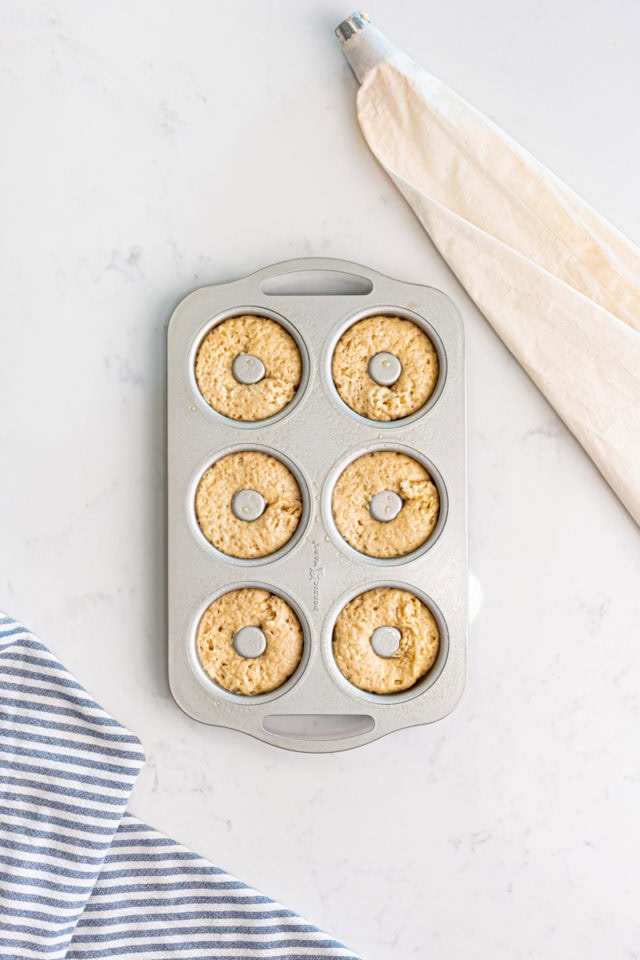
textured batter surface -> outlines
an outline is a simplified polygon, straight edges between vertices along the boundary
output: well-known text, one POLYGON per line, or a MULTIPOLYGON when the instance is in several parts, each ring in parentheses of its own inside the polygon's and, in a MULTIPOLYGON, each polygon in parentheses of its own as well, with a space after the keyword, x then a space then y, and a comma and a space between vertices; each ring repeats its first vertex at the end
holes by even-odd
POLYGON ((278 413, 291 402, 300 383, 302 371, 302 362, 299 350, 293 338, 280 324, 268 318, 251 315, 244 315, 226 320, 214 327, 200 345, 195 362, 195 377, 202 396, 218 412, 230 418, 241 421, 255 421, 268 418, 278 413), (258 357, 264 365, 266 373, 263 379, 253 384, 241 384, 235 378, 231 369, 234 359, 243 352, 258 357))
POLYGON ((369 419, 381 421, 389 421, 409 416, 420 409, 432 394, 438 378, 439 366, 437 353, 430 339, 419 326, 408 320, 390 316, 374 316, 358 321, 346 330, 335 347, 332 363, 333 380, 342 399, 355 412, 369 419), (368 370, 369 360, 378 352, 388 352, 397 356, 402 365, 402 371, 397 381, 391 386, 380 386, 370 376, 368 370))
POLYGON ((365 691, 381 694, 397 693, 409 689, 429 671, 436 659, 440 644, 440 634, 437 623, 428 607, 412 593, 396 588, 377 588, 358 595, 343 608, 335 624, 333 636, 333 651, 336 662, 343 675, 354 685, 365 691), (397 627, 401 633, 399 649, 391 658, 382 658, 374 652, 370 640, 372 632, 381 625, 397 627))
POLYGON ((303 631, 296 614, 282 598, 260 588, 245 588, 228 592, 213 602, 204 613, 198 626, 197 641, 199 659, 205 671, 212 680, 232 693, 252 695, 270 692, 281 686, 295 671, 301 661, 303 650, 303 631), (234 650, 233 641, 234 634, 243 626, 256 626, 263 630, 267 643, 264 654, 255 658, 244 658, 234 650))
POLYGON ((227 555, 242 559, 253 559, 268 556, 283 547, 293 536, 299 524, 303 509, 302 495, 298 483, 291 472, 279 459, 258 451, 248 450, 228 454, 215 462, 204 474, 196 490, 195 505, 197 521, 204 535, 211 544, 227 555), (263 496, 266 502, 266 508, 260 517, 252 521, 239 520, 232 511, 233 495, 243 489, 255 490, 263 496))
POLYGON ((343 538, 355 549, 371 557, 390 558, 403 556, 419 548, 432 533, 439 515, 439 493, 426 468, 418 461, 402 453, 391 451, 376 451, 364 455, 352 462, 339 477, 334 489, 332 507, 336 525, 343 538), (403 506, 395 519, 384 522, 373 519, 368 507, 373 496, 384 490, 394 491, 403 499, 403 506))

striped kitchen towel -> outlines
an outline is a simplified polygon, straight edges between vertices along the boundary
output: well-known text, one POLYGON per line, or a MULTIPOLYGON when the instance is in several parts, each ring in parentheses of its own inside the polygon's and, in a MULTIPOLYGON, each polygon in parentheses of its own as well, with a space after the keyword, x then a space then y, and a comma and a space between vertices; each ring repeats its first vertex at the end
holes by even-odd
POLYGON ((194 960, 257 960, 301 960, 358 959, 353 953, 296 915, 128 814, 125 808, 144 757, 139 740, 101 709, 40 641, 12 619, 0 614, 0 957, 79 960, 119 957, 194 960))

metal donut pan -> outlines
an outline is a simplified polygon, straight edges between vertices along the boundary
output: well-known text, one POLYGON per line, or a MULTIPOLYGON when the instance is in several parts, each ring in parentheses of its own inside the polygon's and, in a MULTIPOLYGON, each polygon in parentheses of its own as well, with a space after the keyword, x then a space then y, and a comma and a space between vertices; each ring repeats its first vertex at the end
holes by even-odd
POLYGON ((357 263, 335 259, 306 258, 277 263, 236 281, 198 288, 180 301, 169 321, 167 347, 167 535, 168 673, 172 695, 183 711, 200 722, 238 730, 277 747, 304 752, 336 752, 360 746, 403 728, 435 722, 451 713, 463 695, 467 668, 468 593, 465 361, 462 317, 452 300, 437 288, 398 281, 357 263), (227 450, 252 448, 269 452, 295 467, 307 490, 301 533, 273 557, 243 562, 220 553, 206 542, 195 520, 194 491, 203 469, 227 450), (406 557, 390 560, 367 558, 342 541, 331 516, 330 494, 341 465, 365 452, 381 449, 408 452, 427 465, 440 491, 441 511, 437 526, 425 546, 406 557), (258 585, 285 597, 302 623, 306 647, 299 669, 282 687, 265 695, 241 696, 224 691, 205 675, 196 653, 196 632, 200 617, 211 601, 229 589, 258 585), (398 586, 413 592, 428 604, 440 627, 441 647, 435 665, 416 686, 399 694, 377 695, 361 691, 342 676, 332 656, 332 627, 341 608, 355 595, 376 586, 398 586), (247 312, 274 318, 295 336, 303 358, 303 376, 294 401, 277 416, 258 422, 235 422, 216 413, 201 396, 194 375, 195 355, 204 336, 217 322, 247 312), (378 422, 353 414, 337 394, 331 376, 331 355, 340 336, 352 322, 376 314, 406 317, 424 328, 438 351, 440 374, 434 393, 420 411, 402 420, 378 422))

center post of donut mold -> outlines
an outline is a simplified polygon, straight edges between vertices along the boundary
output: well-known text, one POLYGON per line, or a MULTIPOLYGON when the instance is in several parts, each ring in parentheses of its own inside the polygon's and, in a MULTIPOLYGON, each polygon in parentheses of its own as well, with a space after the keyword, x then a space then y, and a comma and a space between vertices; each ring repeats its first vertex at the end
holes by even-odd
POLYGON ((380 522, 388 522, 396 518, 400 512, 404 504, 402 497, 394 491, 388 490, 382 490, 374 495, 369 502, 369 511, 372 518, 380 522))
POLYGON ((372 633, 370 639, 371 646, 376 654, 382 658, 387 659, 393 656, 398 652, 402 635, 400 630, 396 627, 387 625, 383 625, 375 629, 372 633))
POLYGON ((373 355, 368 362, 368 371, 369 375, 378 385, 385 386, 392 386, 399 378, 402 372, 402 365, 400 360, 395 354, 385 351, 381 351, 373 355))
POLYGON ((266 508, 266 502, 264 497, 257 491, 250 489, 242 489, 234 494, 232 499, 231 508, 233 513, 237 519, 249 522, 256 520, 263 514, 266 508))
POLYGON ((232 643, 235 650, 239 655, 247 659, 254 659, 262 655, 266 649, 267 643, 266 638, 262 630, 257 626, 248 625, 241 628, 234 634, 232 643))
POLYGON ((234 377, 239 383, 247 385, 256 383, 264 379, 266 372, 264 364, 260 358, 248 353, 239 353, 234 359, 232 365, 232 372, 234 377))

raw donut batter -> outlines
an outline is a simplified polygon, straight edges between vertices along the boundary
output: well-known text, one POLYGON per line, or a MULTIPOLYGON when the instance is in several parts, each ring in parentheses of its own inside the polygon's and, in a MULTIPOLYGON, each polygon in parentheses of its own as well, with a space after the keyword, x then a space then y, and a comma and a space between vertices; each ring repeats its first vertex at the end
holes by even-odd
POLYGON ((332 362, 332 376, 338 392, 345 403, 355 412, 370 420, 389 421, 409 416, 424 406, 434 390, 439 374, 438 355, 430 339, 418 325, 409 320, 391 316, 374 316, 358 321, 346 330, 336 345, 332 362), (386 360, 387 366, 396 357, 402 367, 398 377, 392 384, 378 383, 371 375, 370 361, 379 354, 392 356, 386 360))
POLYGON ((244 315, 226 320, 216 325, 203 340, 198 350, 195 365, 195 377, 202 396, 217 412, 237 421, 258 421, 275 415, 291 402, 300 383, 302 371, 302 362, 299 350, 292 336, 278 323, 266 317, 244 315), (240 382, 234 374, 234 363, 239 357, 252 359, 258 375, 263 374, 256 382, 240 382))
POLYGON ((197 521, 206 539, 221 552, 240 559, 252 559, 269 556, 285 545, 294 534, 299 524, 303 509, 302 495, 297 481, 285 464, 270 455, 254 450, 248 450, 228 454, 214 462, 201 479, 196 492, 195 505, 197 521), (244 520, 237 504, 247 494, 235 499, 242 491, 250 491, 254 500, 262 499, 263 511, 254 519, 244 520), (240 515, 236 517, 235 508, 240 515))
POLYGON ((333 634, 333 653, 340 671, 352 684, 365 691, 380 694, 396 693, 409 689, 426 674, 435 662, 440 646, 440 633, 436 621, 428 607, 412 593, 398 588, 376 588, 358 595, 345 606, 337 618, 333 634), (372 634, 380 627, 395 627, 400 633, 398 650, 390 656, 379 656, 374 650, 371 643, 372 634))
POLYGON ((394 451, 376 451, 357 458, 345 469, 336 482, 332 499, 332 509, 338 531, 353 548, 368 556, 379 558, 401 557, 419 548, 431 535, 439 516, 439 493, 426 468, 418 461, 402 453, 394 451), (372 501, 376 502, 383 491, 396 495, 403 501, 398 513, 389 521, 376 519, 371 512, 372 501))
POLYGON ((287 602, 279 596, 258 588, 243 588, 226 593, 212 603, 201 617, 197 632, 197 646, 199 659, 207 675, 226 690, 236 694, 253 695, 270 692, 281 686, 295 671, 301 661, 303 650, 303 632, 298 618, 287 602), (258 627, 266 641, 264 652, 255 657, 245 657, 238 653, 234 645, 234 636, 246 626, 258 627))

